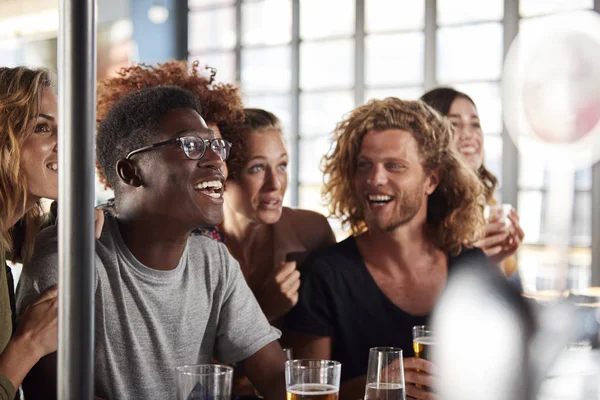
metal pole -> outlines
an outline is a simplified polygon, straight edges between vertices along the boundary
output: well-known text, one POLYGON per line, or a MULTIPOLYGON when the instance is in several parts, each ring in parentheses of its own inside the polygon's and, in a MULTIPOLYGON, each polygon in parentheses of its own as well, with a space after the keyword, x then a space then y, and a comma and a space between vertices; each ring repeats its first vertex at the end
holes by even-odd
MULTIPOLYGON (((505 128, 504 127, 502 137, 503 137, 502 190, 502 202, 511 204, 518 209, 518 193, 519 163, 519 154, 516 146, 513 142, 505 128)), ((504 0, 504 18, 503 22, 504 32, 504 59, 509 50, 510 46, 517 35, 519 26, 519 0, 504 0)))
POLYGON ((433 89, 437 83, 437 56, 436 52, 437 46, 437 0, 425 0, 425 26, 424 30, 425 36, 424 73, 424 92, 433 89))
POLYGON ((93 398, 94 307, 94 164, 96 57, 95 0, 60 0, 59 63, 59 220, 59 333, 57 399, 89 400, 93 398))
POLYGON ((354 104, 356 108, 365 102, 365 0, 355 0, 355 53, 354 57, 355 63, 354 104))
POLYGON ((290 135, 290 142, 292 146, 292 167, 289 187, 291 204, 297 207, 299 204, 299 172, 300 164, 299 160, 300 154, 299 148, 300 144, 300 82, 300 46, 301 42, 300 35, 300 0, 292 0, 292 30, 291 53, 291 68, 292 72, 291 93, 291 99, 292 117, 290 135))

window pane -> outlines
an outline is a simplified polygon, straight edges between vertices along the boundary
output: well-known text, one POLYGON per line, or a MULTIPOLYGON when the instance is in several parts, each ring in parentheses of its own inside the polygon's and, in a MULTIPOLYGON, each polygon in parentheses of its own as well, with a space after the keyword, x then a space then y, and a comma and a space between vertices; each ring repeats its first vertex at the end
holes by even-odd
POLYGON ((355 21, 355 0, 302 0, 300 3, 300 34, 303 39, 317 38, 344 35, 350 35, 354 33, 355 21))
POLYGON ((236 39, 235 26, 235 11, 233 7, 224 8, 206 11, 189 13, 189 20, 188 47, 191 53, 198 52, 209 49, 234 49, 236 39))
POLYGON ((291 82, 291 55, 289 46, 276 47, 256 49, 247 49, 242 51, 242 59, 241 82, 243 90, 247 92, 286 92, 290 90, 291 82))
POLYGON ((502 103, 500 85, 494 82, 485 83, 459 84, 453 86, 458 90, 467 94, 475 102, 482 126, 483 132, 489 134, 503 132, 502 111, 502 103))
POLYGON ((424 92, 423 87, 419 86, 417 87, 389 88, 383 89, 375 89, 367 90, 365 94, 365 100, 367 101, 371 99, 384 99, 388 97, 396 97, 405 100, 417 100, 422 96, 424 92))
POLYGON ((314 136, 332 132, 337 124, 344 118, 345 114, 350 112, 354 107, 354 99, 352 91, 341 91, 343 92, 316 93, 305 92, 301 94, 300 101, 300 132, 302 136, 314 136))
POLYGON ((528 143, 524 140, 521 142, 519 156, 519 187, 532 189, 531 188, 539 189, 544 188, 547 184, 547 175, 544 166, 544 158, 540 156, 541 152, 537 146, 528 143))
POLYGON ((389 85, 418 84, 423 82, 424 78, 424 35, 421 31, 416 33, 400 34, 370 35, 366 37, 365 44, 366 66, 365 64, 366 82, 367 85, 389 85))
POLYGON ((573 214, 573 223, 571 235, 572 237, 572 244, 580 246, 590 246, 591 242, 591 212, 592 202, 591 193, 576 193, 574 200, 573 214))
POLYGON ((425 0, 365 0, 365 28, 366 32, 377 32, 397 30, 424 29, 425 0))
MULTIPOLYGON (((248 95, 244 96, 244 103, 245 107, 258 108, 264 109, 273 113, 280 119, 284 135, 289 138, 291 134, 290 130, 291 128, 291 98, 289 94, 285 94, 283 95, 248 95)), ((289 152, 291 143, 287 142, 288 150, 289 152)))
POLYGON ((188 4, 190 8, 195 7, 215 6, 218 5, 230 5, 235 3, 235 0, 188 0, 188 4))
POLYGON ((502 137, 498 135, 485 135, 484 140, 484 146, 485 154, 484 163, 486 167, 491 173, 495 175, 499 182, 500 187, 502 184, 502 154, 503 144, 502 137))
POLYGON ((243 3, 242 8, 243 27, 242 42, 245 45, 268 45, 288 43, 291 41, 291 2, 288 0, 265 0, 254 3, 243 3))
POLYGON ((328 135, 323 135, 323 136, 308 138, 300 138, 300 155, 299 164, 301 167, 299 173, 299 181, 303 184, 308 184, 321 185, 323 182, 323 175, 320 168, 322 157, 329 152, 331 145, 328 135))
POLYGON ((520 219, 520 223, 521 227, 525 233, 524 243, 539 243, 542 239, 542 217, 543 193, 538 191, 520 191, 518 197, 518 212, 520 219))
POLYGON ((299 188, 299 207, 303 209, 307 209, 315 211, 320 213, 324 215, 328 215, 328 211, 322 200, 321 195, 322 186, 320 184, 310 185, 302 184, 299 188))
POLYGON ((438 28, 437 35, 438 44, 437 51, 437 76, 439 82, 460 81, 495 80, 500 79, 503 51, 503 38, 502 25, 498 23, 489 23, 459 27, 438 28))
POLYGON ((582 170, 575 172, 575 185, 576 189, 581 190, 592 190, 592 168, 587 168, 582 170))
POLYGON ((437 21, 439 25, 466 23, 481 21, 497 21, 502 20, 504 13, 504 8, 503 0, 437 0, 437 21))
POLYGON ((327 88, 348 88, 353 86, 354 76, 353 41, 349 40, 333 40, 335 41, 308 43, 301 44, 300 53, 300 82, 301 88, 305 90, 327 88))
POLYGON ((197 60, 200 64, 200 66, 209 66, 217 69, 217 73, 214 79, 218 82, 232 83, 235 82, 235 53, 231 52, 226 52, 224 53, 214 53, 195 56, 189 59, 190 63, 197 60))
POLYGON ((520 0, 519 5, 520 11, 520 15, 524 17, 529 17, 539 15, 575 10, 586 9, 593 9, 594 5, 594 0, 520 0))

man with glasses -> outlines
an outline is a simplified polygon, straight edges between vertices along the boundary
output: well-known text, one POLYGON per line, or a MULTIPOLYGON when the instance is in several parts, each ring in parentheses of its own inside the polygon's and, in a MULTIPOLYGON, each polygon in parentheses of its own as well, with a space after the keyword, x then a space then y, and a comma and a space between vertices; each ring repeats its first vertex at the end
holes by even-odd
MULTIPOLYGON (((214 358, 227 363, 239 363, 258 390, 268 399, 281 399, 285 396, 284 369, 285 358, 277 341, 280 332, 270 326, 245 282, 238 265, 222 244, 202 236, 189 236, 194 227, 219 225, 223 215, 224 162, 232 144, 215 137, 200 115, 200 107, 191 93, 175 87, 156 87, 139 91, 125 97, 114 106, 100 125, 97 140, 98 163, 114 191, 118 217, 107 216, 101 238, 96 242, 95 349, 95 395, 105 399, 166 399, 175 396, 174 368, 178 365, 208 363, 214 358)), ((38 293, 57 281, 57 231, 54 226, 39 236, 32 262, 24 267, 18 295, 18 307, 21 313, 38 293)), ((45 398, 54 393, 55 378, 56 362, 55 357, 41 361, 29 382, 45 398)))

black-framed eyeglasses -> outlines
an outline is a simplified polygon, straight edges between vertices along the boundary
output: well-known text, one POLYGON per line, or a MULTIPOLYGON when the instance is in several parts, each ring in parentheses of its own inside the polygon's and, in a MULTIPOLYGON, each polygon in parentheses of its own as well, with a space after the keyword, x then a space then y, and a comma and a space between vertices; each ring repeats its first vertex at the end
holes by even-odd
POLYGON ((218 138, 204 139, 197 136, 187 136, 183 137, 178 137, 162 142, 157 143, 131 151, 125 158, 127 160, 137 153, 154 149, 171 144, 178 143, 188 159, 195 160, 201 159, 204 155, 208 147, 219 156, 224 162, 229 157, 232 144, 226 140, 218 138))

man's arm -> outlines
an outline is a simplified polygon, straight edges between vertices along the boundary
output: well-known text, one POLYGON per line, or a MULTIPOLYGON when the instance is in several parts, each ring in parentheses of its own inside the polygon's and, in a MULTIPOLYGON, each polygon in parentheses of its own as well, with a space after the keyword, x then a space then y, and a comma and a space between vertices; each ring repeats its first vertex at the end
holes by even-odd
POLYGON ((267 400, 282 400, 286 398, 285 369, 286 358, 278 342, 276 341, 270 343, 248 358, 239 363, 244 373, 250 380, 259 393, 267 400))

